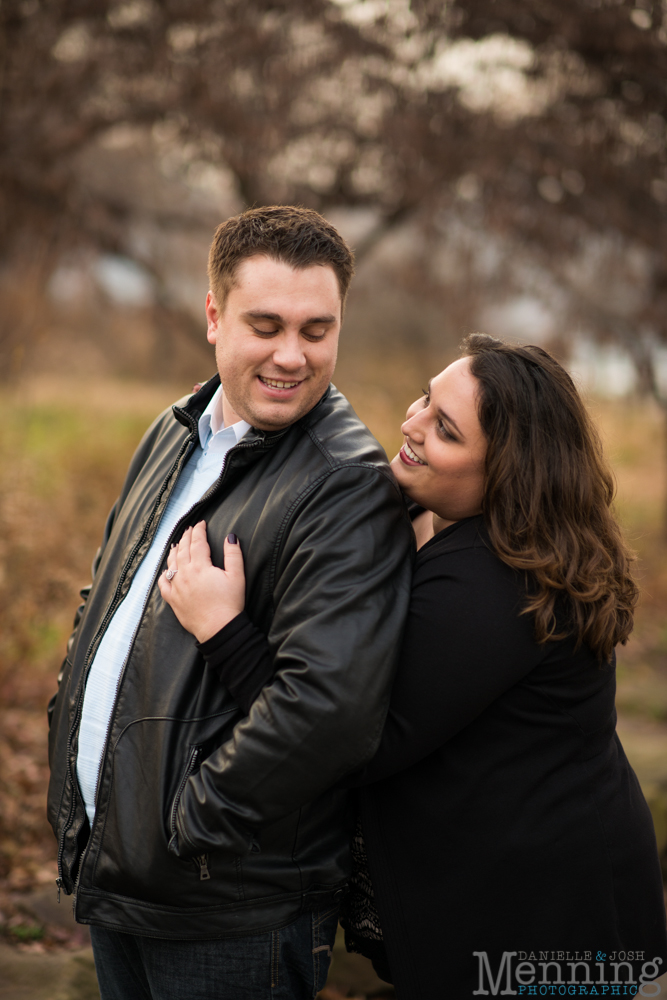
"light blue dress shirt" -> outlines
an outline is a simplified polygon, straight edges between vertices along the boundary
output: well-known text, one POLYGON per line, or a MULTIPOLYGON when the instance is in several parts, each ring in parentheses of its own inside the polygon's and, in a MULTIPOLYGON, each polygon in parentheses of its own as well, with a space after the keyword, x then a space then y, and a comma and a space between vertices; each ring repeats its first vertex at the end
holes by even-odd
POLYGON ((77 775, 91 828, 95 813, 95 801, 100 765, 121 675, 141 619, 152 583, 164 556, 166 546, 176 524, 201 498, 221 474, 228 451, 237 444, 251 427, 243 420, 225 428, 222 416, 222 390, 220 386, 198 422, 199 442, 179 477, 152 543, 135 574, 126 597, 116 610, 104 634, 90 668, 84 696, 77 759, 77 775))

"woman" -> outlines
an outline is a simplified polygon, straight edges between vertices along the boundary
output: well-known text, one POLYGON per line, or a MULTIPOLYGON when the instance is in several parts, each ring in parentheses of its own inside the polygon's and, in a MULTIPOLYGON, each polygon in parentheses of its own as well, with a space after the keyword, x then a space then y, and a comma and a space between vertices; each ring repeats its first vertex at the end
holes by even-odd
MULTIPOLYGON (((629 572, 630 557, 610 508, 614 488, 597 436, 569 375, 549 354, 536 347, 513 347, 481 334, 464 341, 464 356, 433 379, 425 396, 411 406, 402 429, 406 441, 391 465, 412 506, 418 547, 410 612, 388 718, 377 756, 350 781, 360 786, 360 816, 380 925, 370 909, 350 929, 353 945, 372 955, 401 998, 558 994, 564 990, 593 995, 629 995, 661 973, 667 947, 661 880, 650 813, 615 732, 614 646, 628 639, 638 592, 629 572)), ((225 546, 226 572, 210 565, 203 525, 197 525, 171 553, 169 565, 179 573, 162 592, 183 624, 200 640, 203 654, 242 704, 248 706, 272 673, 267 644, 243 612, 242 558, 237 543, 225 546)))

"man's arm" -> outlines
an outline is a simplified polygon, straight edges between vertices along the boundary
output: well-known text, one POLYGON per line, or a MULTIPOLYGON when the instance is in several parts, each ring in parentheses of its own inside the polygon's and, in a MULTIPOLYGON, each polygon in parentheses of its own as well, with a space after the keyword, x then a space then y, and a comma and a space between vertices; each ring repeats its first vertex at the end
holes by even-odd
POLYGON ((301 501, 286 523, 273 586, 275 611, 269 638, 274 655, 275 675, 253 704, 249 716, 237 725, 231 739, 209 757, 186 785, 177 809, 177 834, 169 848, 182 857, 212 849, 246 854, 258 829, 312 801, 347 772, 369 760, 375 752, 383 727, 408 602, 414 538, 396 484, 377 470, 364 467, 346 467, 333 472, 301 501))
MULTIPOLYGON (((103 555, 112 533, 116 518, 130 489, 152 449, 164 414, 160 414, 145 433, 131 460, 120 495, 112 507, 106 521, 102 540, 93 560, 91 568, 91 582, 80 590, 81 603, 76 610, 73 623, 73 630, 68 639, 66 650, 66 655, 57 678, 58 688, 60 688, 66 663, 72 649, 93 583, 103 555)), ((49 701, 47 708, 48 723, 50 728, 58 692, 49 701)))

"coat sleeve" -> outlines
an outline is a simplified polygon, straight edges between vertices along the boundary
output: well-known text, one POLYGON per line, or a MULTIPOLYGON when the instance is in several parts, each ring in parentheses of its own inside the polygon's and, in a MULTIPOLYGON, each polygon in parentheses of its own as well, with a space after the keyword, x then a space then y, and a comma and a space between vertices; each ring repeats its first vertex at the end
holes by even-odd
POLYGON ((275 611, 268 639, 276 672, 254 702, 247 718, 237 725, 231 739, 204 761, 199 771, 189 779, 177 806, 176 832, 169 849, 182 856, 209 850, 227 850, 239 855, 252 848, 253 832, 305 805, 374 755, 384 723, 408 601, 414 539, 396 483, 374 468, 360 466, 334 469, 286 514, 273 585, 275 611))
POLYGON ((242 612, 209 639, 197 645, 209 668, 213 670, 233 697, 244 714, 248 715, 252 705, 259 696, 263 688, 271 682, 275 672, 271 650, 265 634, 255 627, 246 612, 242 612))

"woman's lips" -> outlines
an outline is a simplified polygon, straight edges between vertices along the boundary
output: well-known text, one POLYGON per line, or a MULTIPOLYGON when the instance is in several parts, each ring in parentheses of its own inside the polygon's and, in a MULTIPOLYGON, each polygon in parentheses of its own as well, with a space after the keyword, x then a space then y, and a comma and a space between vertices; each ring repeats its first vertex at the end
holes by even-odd
POLYGON ((399 456, 403 463, 409 466, 424 466, 426 463, 416 458, 416 452, 415 454, 406 442, 399 452, 399 456), (411 454, 415 456, 415 458, 411 458, 411 454))

